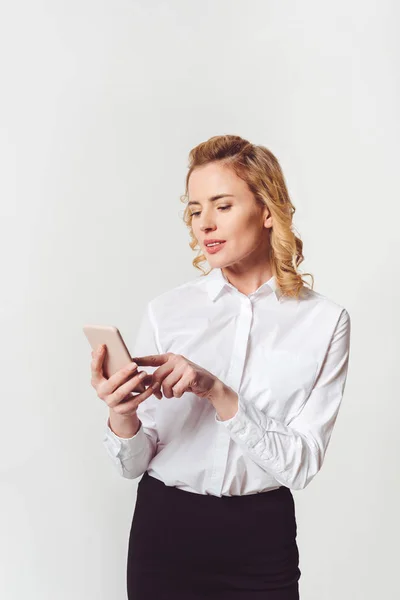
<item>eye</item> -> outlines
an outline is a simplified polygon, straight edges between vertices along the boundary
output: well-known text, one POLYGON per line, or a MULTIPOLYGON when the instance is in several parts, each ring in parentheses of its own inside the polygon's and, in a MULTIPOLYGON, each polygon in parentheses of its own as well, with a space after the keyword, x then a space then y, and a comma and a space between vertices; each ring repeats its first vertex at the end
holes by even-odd
MULTIPOLYGON (((229 205, 225 206, 222 206, 218 207, 218 210, 222 210, 222 211, 230 209, 232 207, 229 205)), ((193 217, 196 216, 200 214, 200 212, 194 212, 189 216, 193 217)))

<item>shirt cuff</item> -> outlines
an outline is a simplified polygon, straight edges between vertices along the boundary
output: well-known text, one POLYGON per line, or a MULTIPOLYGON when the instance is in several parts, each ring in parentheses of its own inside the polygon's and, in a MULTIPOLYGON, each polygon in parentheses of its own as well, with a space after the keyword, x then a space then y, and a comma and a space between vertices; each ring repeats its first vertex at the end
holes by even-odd
POLYGON ((218 416, 217 411, 215 414, 215 420, 217 423, 225 425, 229 429, 233 427, 237 427, 239 424, 243 424, 244 412, 244 407, 241 402, 241 397, 238 393, 238 410, 232 418, 225 420, 221 420, 218 416))
POLYGON ((129 438, 123 438, 116 435, 110 427, 110 420, 108 417, 104 441, 114 458, 118 456, 123 459, 135 456, 141 453, 146 446, 146 436, 144 432, 142 422, 140 425, 139 429, 135 435, 129 438))

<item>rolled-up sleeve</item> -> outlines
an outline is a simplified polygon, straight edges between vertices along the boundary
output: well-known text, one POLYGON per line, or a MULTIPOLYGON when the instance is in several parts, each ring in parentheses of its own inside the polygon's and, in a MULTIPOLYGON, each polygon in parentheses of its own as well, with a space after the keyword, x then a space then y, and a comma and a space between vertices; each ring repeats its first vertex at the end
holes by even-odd
POLYGON ((304 489, 321 469, 342 400, 347 377, 350 348, 350 316, 344 307, 340 314, 321 368, 310 394, 301 412, 287 425, 267 415, 239 393, 238 412, 230 419, 223 421, 215 417, 217 421, 229 431, 231 437, 257 465, 272 475, 280 484, 295 490, 304 489))
MULTIPOLYGON (((103 438, 103 443, 113 463, 123 478, 133 479, 139 477, 147 470, 149 464, 156 452, 158 437, 155 416, 159 400, 153 394, 137 407, 137 415, 142 424, 136 434, 130 438, 122 438, 118 436, 111 430, 108 417, 103 438)), ((161 353, 156 323, 150 302, 148 303, 140 322, 136 338, 131 355, 139 357, 161 353)), ((146 367, 147 373, 152 373, 156 367, 146 367)))

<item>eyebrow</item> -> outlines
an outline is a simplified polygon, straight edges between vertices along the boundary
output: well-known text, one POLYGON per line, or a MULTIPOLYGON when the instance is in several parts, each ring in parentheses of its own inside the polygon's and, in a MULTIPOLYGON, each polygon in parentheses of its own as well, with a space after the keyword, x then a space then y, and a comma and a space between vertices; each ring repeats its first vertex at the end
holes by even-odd
MULTIPOLYGON (((209 199, 210 202, 213 202, 221 198, 228 197, 234 197, 234 195, 230 194, 219 194, 211 197, 209 199)), ((191 201, 189 202, 188 202, 187 206, 198 204, 200 205, 200 203, 196 201, 191 201)))

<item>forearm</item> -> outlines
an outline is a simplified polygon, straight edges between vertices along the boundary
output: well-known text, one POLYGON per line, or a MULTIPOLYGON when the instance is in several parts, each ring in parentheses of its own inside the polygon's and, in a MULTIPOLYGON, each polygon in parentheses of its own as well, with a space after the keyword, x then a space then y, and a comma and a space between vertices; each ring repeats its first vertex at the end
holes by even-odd
POLYGON ((243 407, 239 411, 239 395, 228 386, 222 384, 216 386, 213 399, 211 401, 217 413, 217 419, 221 422, 221 426, 226 426, 232 438, 257 465, 275 477, 281 484, 294 489, 303 489, 320 469, 322 461, 317 449, 306 436, 276 420, 270 418, 262 411, 250 403, 244 412, 243 407))
POLYGON ((124 438, 130 438, 134 436, 138 431, 141 423, 136 413, 129 416, 125 416, 117 414, 114 410, 110 408, 109 413, 110 423, 110 427, 113 432, 119 437, 124 438))

